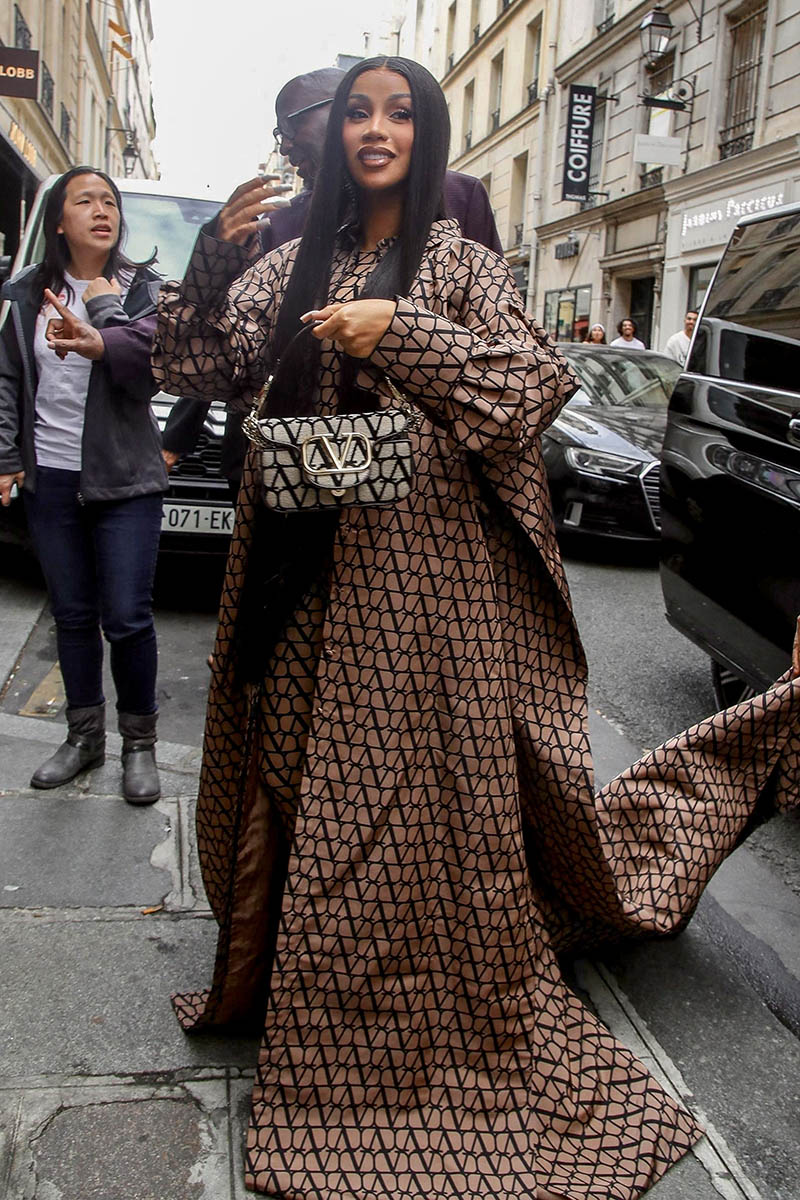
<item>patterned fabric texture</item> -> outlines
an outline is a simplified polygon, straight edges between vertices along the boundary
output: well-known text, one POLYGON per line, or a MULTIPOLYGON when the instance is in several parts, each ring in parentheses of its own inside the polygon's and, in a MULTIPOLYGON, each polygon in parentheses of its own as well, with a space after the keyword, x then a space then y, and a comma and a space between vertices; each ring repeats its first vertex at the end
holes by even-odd
MULTIPOLYGON (((566 948, 681 929, 709 877, 763 808, 797 803, 800 682, 786 679, 760 698, 720 714, 652 752, 595 796, 587 728, 585 663, 555 538, 538 437, 576 385, 561 355, 524 311, 505 263, 443 222, 436 225, 415 284, 361 375, 371 388, 385 371, 420 407, 424 419, 414 439, 416 474, 410 495, 392 508, 343 510, 331 562, 292 614, 259 685, 241 685, 234 650, 235 621, 261 498, 252 454, 246 465, 222 599, 197 810, 198 843, 206 889, 220 928, 212 989, 173 998, 183 1029, 263 1027, 247 1146, 246 1187, 285 1200, 500 1200, 546 1192, 566 1200, 634 1200, 684 1154, 702 1131, 563 984, 555 955, 566 948)), ((156 377, 173 392, 248 402, 264 381, 276 309, 295 253, 293 244, 262 259, 225 291, 244 263, 242 251, 201 236, 186 280, 163 291, 155 361, 156 377)), ((352 300, 380 256, 343 243, 335 264, 330 299, 352 300)), ((339 358, 323 345, 319 411, 335 412, 339 358)))

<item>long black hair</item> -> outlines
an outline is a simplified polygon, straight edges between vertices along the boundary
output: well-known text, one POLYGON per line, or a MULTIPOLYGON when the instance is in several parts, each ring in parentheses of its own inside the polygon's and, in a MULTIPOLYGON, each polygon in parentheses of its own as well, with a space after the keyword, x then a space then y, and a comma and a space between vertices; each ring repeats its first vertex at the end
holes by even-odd
POLYGON ((76 166, 65 172, 53 185, 46 199, 43 220, 45 247, 44 256, 34 276, 34 281, 41 295, 46 287, 58 294, 63 288, 66 292, 68 304, 73 299, 72 290, 67 283, 65 275, 71 256, 65 235, 57 230, 62 219, 67 186, 73 178, 89 174, 98 176, 108 185, 114 196, 120 216, 118 237, 110 251, 102 273, 105 278, 110 279, 121 271, 133 274, 139 266, 148 265, 152 260, 145 264, 134 263, 123 254, 121 248, 127 232, 122 212, 122 201, 120 192, 113 180, 103 171, 91 166, 76 166))
MULTIPOLYGON (((348 99, 356 79, 369 70, 384 69, 398 73, 406 79, 411 93, 414 135, 400 233, 366 281, 359 298, 390 298, 408 293, 420 263, 433 221, 445 215, 443 188, 449 149, 450 124, 446 101, 437 80, 421 65, 406 58, 381 56, 359 62, 344 76, 333 98, 320 169, 316 177, 308 218, 277 320, 272 362, 278 358, 301 327, 301 314, 326 304, 337 235, 344 223, 359 216, 359 194, 347 168, 342 137, 348 99)), ((270 394, 270 414, 310 411, 319 365, 319 342, 310 336, 292 349, 292 364, 283 377, 299 379, 301 384, 292 386, 292 395, 270 394)))

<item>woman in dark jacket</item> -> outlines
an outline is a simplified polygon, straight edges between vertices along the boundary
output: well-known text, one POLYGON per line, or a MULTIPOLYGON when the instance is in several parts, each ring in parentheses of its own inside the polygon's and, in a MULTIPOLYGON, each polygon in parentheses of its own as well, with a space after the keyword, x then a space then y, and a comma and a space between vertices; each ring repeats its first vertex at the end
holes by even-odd
POLYGON ((47 583, 56 628, 59 660, 67 696, 67 741, 32 775, 31 786, 52 789, 104 760, 105 732, 101 632, 109 642, 123 752, 123 794, 131 804, 149 804, 159 799, 160 789, 155 761, 157 648, 152 609, 152 586, 160 531, 162 496, 167 486, 158 430, 149 402, 154 389, 149 362, 159 281, 154 272, 129 262, 120 251, 125 231, 118 189, 106 175, 89 167, 75 167, 60 177, 47 198, 44 218, 45 252, 43 261, 16 276, 2 291, 12 305, 0 341, 0 500, 7 506, 15 483, 23 489, 28 524, 47 583))

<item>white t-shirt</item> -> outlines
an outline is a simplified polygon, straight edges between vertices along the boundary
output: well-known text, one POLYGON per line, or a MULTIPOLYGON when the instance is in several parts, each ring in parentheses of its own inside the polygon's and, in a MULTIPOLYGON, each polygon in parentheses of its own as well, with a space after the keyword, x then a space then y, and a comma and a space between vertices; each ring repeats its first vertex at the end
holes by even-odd
POLYGON ((684 367, 690 346, 690 339, 684 331, 678 331, 669 338, 664 349, 664 354, 672 358, 682 366, 684 367))
MULTIPOLYGON (((49 320, 59 320, 57 311, 49 304, 44 302, 37 316, 34 338, 34 352, 38 376, 35 406, 34 444, 37 465, 80 472, 82 461, 82 438, 87 394, 92 361, 72 352, 62 360, 47 344, 45 334, 49 320)), ((73 292, 72 300, 68 300, 65 288, 59 294, 59 299, 81 320, 88 321, 83 295, 90 281, 76 279, 65 272, 65 277, 73 292)))
POLYGON ((639 339, 635 337, 630 340, 626 340, 620 336, 612 341, 610 344, 613 347, 627 347, 631 349, 639 349, 643 350, 646 348, 644 343, 639 339))

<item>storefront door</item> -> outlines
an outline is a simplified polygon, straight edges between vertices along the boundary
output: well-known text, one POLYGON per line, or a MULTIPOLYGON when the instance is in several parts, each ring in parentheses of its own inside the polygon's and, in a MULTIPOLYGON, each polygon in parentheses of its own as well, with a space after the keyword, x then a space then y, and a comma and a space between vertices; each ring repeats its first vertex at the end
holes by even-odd
POLYGON ((637 336, 645 343, 646 347, 651 348, 652 342, 652 325, 655 277, 649 276, 631 280, 631 294, 629 315, 636 324, 637 328, 637 336))

